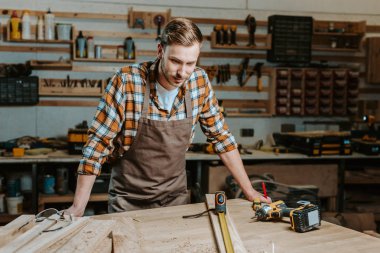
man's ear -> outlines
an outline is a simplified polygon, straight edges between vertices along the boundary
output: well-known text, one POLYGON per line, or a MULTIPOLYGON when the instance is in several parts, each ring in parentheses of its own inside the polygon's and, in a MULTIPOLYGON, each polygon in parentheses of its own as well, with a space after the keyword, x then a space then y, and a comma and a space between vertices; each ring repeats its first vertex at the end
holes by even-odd
POLYGON ((162 44, 160 43, 158 43, 157 46, 157 58, 161 59, 163 56, 164 52, 164 48, 162 44))

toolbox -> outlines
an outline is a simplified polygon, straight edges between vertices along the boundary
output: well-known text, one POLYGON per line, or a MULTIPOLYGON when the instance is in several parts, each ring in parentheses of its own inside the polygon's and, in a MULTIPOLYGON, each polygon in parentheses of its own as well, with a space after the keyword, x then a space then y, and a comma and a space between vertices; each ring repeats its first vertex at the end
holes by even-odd
POLYGON ((352 143, 354 151, 360 153, 367 155, 379 155, 380 153, 380 142, 379 140, 375 141, 365 141, 361 139, 355 139, 352 139, 352 143))
POLYGON ((38 77, 34 76, 28 77, 18 77, 16 78, 0 77, 0 105, 36 105, 39 101, 39 92, 38 88, 39 84, 38 77))
POLYGON ((87 132, 88 130, 87 121, 83 121, 82 123, 77 125, 76 128, 72 129, 70 128, 68 131, 68 153, 71 154, 82 154, 82 151, 83 147, 87 141, 88 140, 88 136, 87 132))
POLYGON ((349 132, 321 131, 310 131, 308 132, 301 132, 279 133, 274 133, 273 136, 275 140, 277 145, 282 145, 291 149, 297 152, 311 156, 332 155, 351 155, 352 153, 351 136, 349 132))

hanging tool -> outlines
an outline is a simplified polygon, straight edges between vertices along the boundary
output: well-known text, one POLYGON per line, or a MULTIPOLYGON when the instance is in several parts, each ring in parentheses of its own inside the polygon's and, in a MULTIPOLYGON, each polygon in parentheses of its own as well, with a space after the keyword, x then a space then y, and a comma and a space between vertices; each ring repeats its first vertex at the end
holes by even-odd
POLYGON ((292 230, 299 232, 306 232, 318 227, 321 226, 321 214, 319 206, 312 204, 307 201, 299 201, 296 203, 300 206, 296 208, 291 208, 287 207, 284 201, 280 200, 269 204, 265 203, 261 203, 259 198, 254 200, 252 207, 255 212, 253 219, 259 221, 282 220, 283 217, 289 217, 291 225, 292 230))
POLYGON ((259 93, 260 92, 263 90, 262 76, 262 72, 261 69, 264 63, 260 62, 259 62, 258 63, 257 62, 252 70, 256 72, 257 80, 257 84, 256 89, 259 93))
POLYGON ((233 45, 237 45, 237 38, 235 37, 237 37, 236 33, 237 35, 237 26, 235 25, 231 25, 230 30, 230 44, 233 45))
POLYGON ((165 20, 164 16, 160 15, 156 15, 153 20, 155 25, 157 25, 157 36, 156 41, 160 41, 161 40, 160 36, 161 32, 161 26, 165 21, 165 20))
POLYGON ((223 43, 221 44, 228 45, 230 44, 229 37, 229 29, 228 25, 223 25, 222 28, 222 35, 223 33, 222 39, 223 43))
POLYGON ((227 224, 226 217, 225 218, 226 210, 226 199, 225 192, 223 191, 217 191, 215 194, 215 211, 218 216, 221 228, 223 238, 226 250, 227 253, 234 252, 230 235, 227 224))
POLYGON ((249 15, 248 15, 245 21, 245 25, 247 26, 249 35, 249 42, 247 46, 255 46, 255 37, 256 27, 257 25, 256 20, 253 16, 249 15))
POLYGON ((217 45, 221 45, 222 43, 222 25, 215 25, 214 28, 214 30, 216 34, 216 43, 217 45))
POLYGON ((249 62, 250 59, 247 57, 245 58, 244 58, 242 62, 239 66, 239 71, 237 75, 238 81, 240 86, 243 87, 246 83, 247 73, 249 62))

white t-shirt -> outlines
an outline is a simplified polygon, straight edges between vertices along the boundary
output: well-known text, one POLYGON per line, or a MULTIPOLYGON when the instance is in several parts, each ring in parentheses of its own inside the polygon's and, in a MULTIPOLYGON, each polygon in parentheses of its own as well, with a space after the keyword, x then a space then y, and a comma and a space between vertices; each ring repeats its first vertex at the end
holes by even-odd
POLYGON ((179 88, 176 88, 172 90, 167 90, 157 82, 156 81, 156 86, 158 99, 159 101, 163 106, 163 108, 169 112, 171 111, 174 101, 178 93, 179 88))

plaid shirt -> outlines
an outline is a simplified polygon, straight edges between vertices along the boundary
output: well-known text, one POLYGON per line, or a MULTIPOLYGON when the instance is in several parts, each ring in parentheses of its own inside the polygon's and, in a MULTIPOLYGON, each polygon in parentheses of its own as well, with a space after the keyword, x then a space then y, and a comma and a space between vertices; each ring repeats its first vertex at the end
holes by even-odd
POLYGON ((213 143, 215 152, 220 153, 230 151, 237 148, 235 140, 224 121, 223 115, 220 113, 219 106, 206 73, 200 68, 196 67, 189 79, 179 90, 177 97, 175 99, 171 112, 164 110, 158 99, 155 86, 158 61, 153 62, 147 62, 140 64, 135 64, 121 68, 113 77, 107 86, 104 94, 100 101, 94 118, 89 131, 89 138, 83 150, 83 155, 78 168, 78 174, 100 174, 102 164, 106 161, 108 157, 117 157, 129 149, 136 135, 139 120, 141 116, 147 79, 149 78, 151 85, 151 96, 147 118, 154 120, 166 121, 175 120, 181 120, 186 118, 186 114, 184 98, 185 91, 191 93, 193 123, 191 136, 189 143, 193 140, 196 123, 199 122, 202 130, 207 137, 207 141, 213 143))

